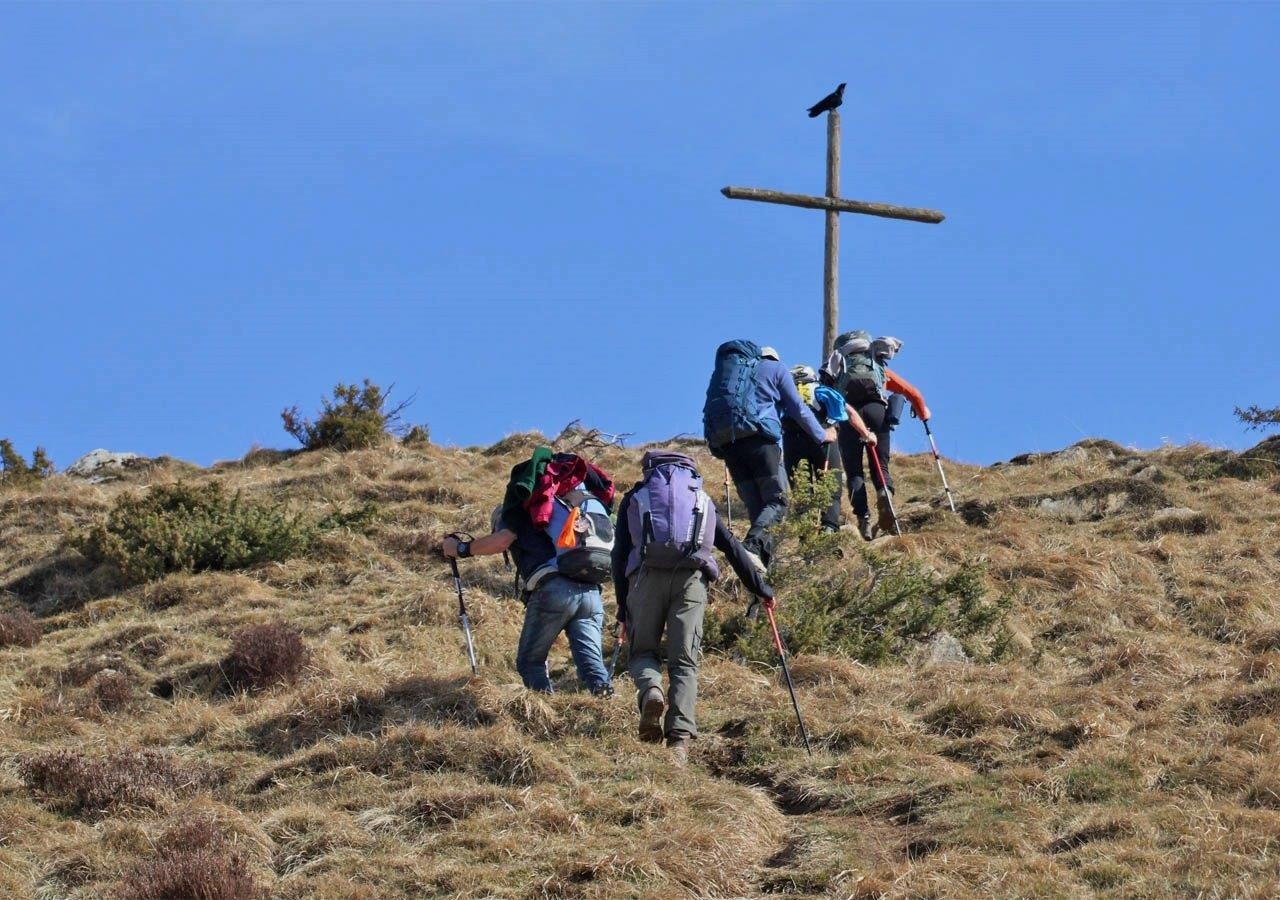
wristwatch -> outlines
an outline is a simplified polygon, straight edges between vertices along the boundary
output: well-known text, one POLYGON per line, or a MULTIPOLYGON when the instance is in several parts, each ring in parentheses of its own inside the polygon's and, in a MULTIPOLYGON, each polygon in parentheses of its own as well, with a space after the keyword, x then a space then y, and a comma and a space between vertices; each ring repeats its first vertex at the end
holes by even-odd
POLYGON ((471 556, 471 541, 466 541, 458 540, 456 547, 456 556, 460 559, 464 559, 471 556))

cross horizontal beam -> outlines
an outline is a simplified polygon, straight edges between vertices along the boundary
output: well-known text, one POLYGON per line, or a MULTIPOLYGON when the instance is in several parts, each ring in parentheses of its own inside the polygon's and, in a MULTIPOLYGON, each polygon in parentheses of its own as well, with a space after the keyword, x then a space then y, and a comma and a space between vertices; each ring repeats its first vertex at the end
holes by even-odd
POLYGON ((858 213, 887 218, 935 224, 942 222, 946 216, 941 212, 929 209, 905 207, 882 203, 853 200, 843 198, 802 195, 764 189, 727 186, 720 191, 728 199, 751 200, 828 211, 858 213))

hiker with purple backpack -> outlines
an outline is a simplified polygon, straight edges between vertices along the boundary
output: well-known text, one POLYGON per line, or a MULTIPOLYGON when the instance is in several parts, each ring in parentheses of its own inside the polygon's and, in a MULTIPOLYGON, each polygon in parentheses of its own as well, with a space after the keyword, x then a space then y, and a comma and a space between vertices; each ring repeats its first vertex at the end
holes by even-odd
POLYGON ((611 561, 619 621, 625 625, 630 645, 629 672, 637 688, 640 740, 657 743, 665 738, 678 763, 686 762, 689 743, 697 737, 695 710, 703 624, 709 585, 721 575, 711 552, 713 547, 724 553, 735 573, 753 595, 772 609, 773 592, 742 546, 717 515, 715 505, 704 489, 702 479, 692 458, 675 452, 647 451, 642 460, 642 479, 622 498, 611 561), (663 692, 658 654, 664 630, 670 690, 663 692))

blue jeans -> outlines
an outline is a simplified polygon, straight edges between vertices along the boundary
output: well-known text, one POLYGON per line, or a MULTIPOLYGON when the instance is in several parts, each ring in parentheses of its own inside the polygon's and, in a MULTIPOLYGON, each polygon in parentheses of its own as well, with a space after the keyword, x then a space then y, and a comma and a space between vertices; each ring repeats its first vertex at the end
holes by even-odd
POLYGON ((556 638, 562 631, 566 633, 580 682, 589 689, 593 690, 609 684, 610 680, 603 658, 602 646, 604 615, 599 586, 576 582, 560 576, 552 576, 543 582, 530 596, 526 605, 525 618, 517 650, 516 667, 526 687, 535 691, 551 693, 553 689, 547 670, 547 656, 556 638))

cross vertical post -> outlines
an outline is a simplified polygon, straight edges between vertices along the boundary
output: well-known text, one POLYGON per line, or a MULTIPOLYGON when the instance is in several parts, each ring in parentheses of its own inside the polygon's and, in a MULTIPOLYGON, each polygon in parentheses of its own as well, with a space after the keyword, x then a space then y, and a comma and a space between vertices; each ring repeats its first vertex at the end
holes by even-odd
MULTIPOLYGON (((839 322, 839 290, 838 267, 839 245, 839 211, 829 208, 825 214, 824 261, 824 309, 821 353, 819 359, 823 361, 834 346, 839 322)), ((833 109, 828 112, 827 131, 826 182, 825 197, 838 199, 840 184, 840 117, 837 110, 833 109)))
POLYGON ((834 345, 839 327, 839 286, 838 267, 839 245, 839 213, 846 212, 885 218, 933 224, 941 223, 945 218, 943 213, 932 209, 901 206, 879 202, 857 200, 840 196, 840 113, 829 104, 839 105, 844 87, 842 83, 835 93, 811 110, 810 117, 816 117, 819 108, 827 111, 827 144, 825 193, 821 196, 805 195, 760 188, 729 186, 720 189, 724 197, 734 200, 748 200, 825 211, 823 294, 823 326, 821 360, 825 360, 834 345))

